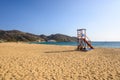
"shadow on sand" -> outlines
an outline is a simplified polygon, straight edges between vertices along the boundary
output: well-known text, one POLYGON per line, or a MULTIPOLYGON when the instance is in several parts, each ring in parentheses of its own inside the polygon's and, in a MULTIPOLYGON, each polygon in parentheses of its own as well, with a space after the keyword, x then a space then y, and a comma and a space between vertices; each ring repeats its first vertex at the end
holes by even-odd
POLYGON ((49 51, 44 53, 56 53, 67 52, 74 52, 78 50, 66 50, 64 51, 49 51))

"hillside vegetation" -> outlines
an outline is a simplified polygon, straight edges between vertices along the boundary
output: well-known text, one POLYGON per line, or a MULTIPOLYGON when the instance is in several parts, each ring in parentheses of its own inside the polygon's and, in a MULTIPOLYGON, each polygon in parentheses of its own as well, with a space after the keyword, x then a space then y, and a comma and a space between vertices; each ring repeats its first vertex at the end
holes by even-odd
POLYGON ((53 40, 61 42, 73 42, 78 40, 74 37, 71 37, 66 35, 60 34, 53 34, 49 36, 43 35, 45 34, 41 35, 37 35, 30 33, 23 32, 18 30, 10 30, 6 31, 4 30, 0 30, 0 42, 7 41, 8 42, 12 41, 13 42, 21 41, 25 42, 36 41, 44 41, 53 40))

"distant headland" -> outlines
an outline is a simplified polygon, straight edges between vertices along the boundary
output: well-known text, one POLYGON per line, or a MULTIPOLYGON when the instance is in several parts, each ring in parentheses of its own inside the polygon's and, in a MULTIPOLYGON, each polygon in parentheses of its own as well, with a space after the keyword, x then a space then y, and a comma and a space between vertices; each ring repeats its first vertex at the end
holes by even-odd
POLYGON ((39 42, 47 42, 51 41, 58 42, 73 42, 77 41, 77 38, 76 37, 72 37, 67 35, 61 34, 52 34, 48 36, 44 35, 45 34, 40 35, 36 35, 31 33, 24 32, 17 30, 0 30, 0 42, 20 42, 18 41, 27 42, 32 42, 30 41, 39 42))

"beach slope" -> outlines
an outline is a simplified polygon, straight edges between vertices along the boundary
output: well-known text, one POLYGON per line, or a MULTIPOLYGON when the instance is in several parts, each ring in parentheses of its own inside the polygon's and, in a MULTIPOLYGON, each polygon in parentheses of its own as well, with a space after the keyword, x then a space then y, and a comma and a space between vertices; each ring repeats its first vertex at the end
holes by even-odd
POLYGON ((78 51, 74 50, 77 48, 76 47, 70 46, 66 46, 48 45, 36 44, 18 43, 14 43, 10 42, 12 43, 0 43, 0 80, 120 80, 120 49, 110 48, 96 48, 93 50, 86 52, 78 51))

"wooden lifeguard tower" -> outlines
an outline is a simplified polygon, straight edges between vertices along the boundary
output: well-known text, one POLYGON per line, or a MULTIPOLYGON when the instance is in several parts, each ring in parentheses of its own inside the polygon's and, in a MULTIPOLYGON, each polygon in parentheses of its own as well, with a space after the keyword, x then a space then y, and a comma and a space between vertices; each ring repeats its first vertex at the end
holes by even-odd
POLYGON ((77 29, 77 36, 78 42, 77 40, 78 43, 77 50, 81 50, 86 51, 92 49, 94 49, 92 45, 91 46, 91 41, 90 40, 86 35, 86 29, 77 29))

